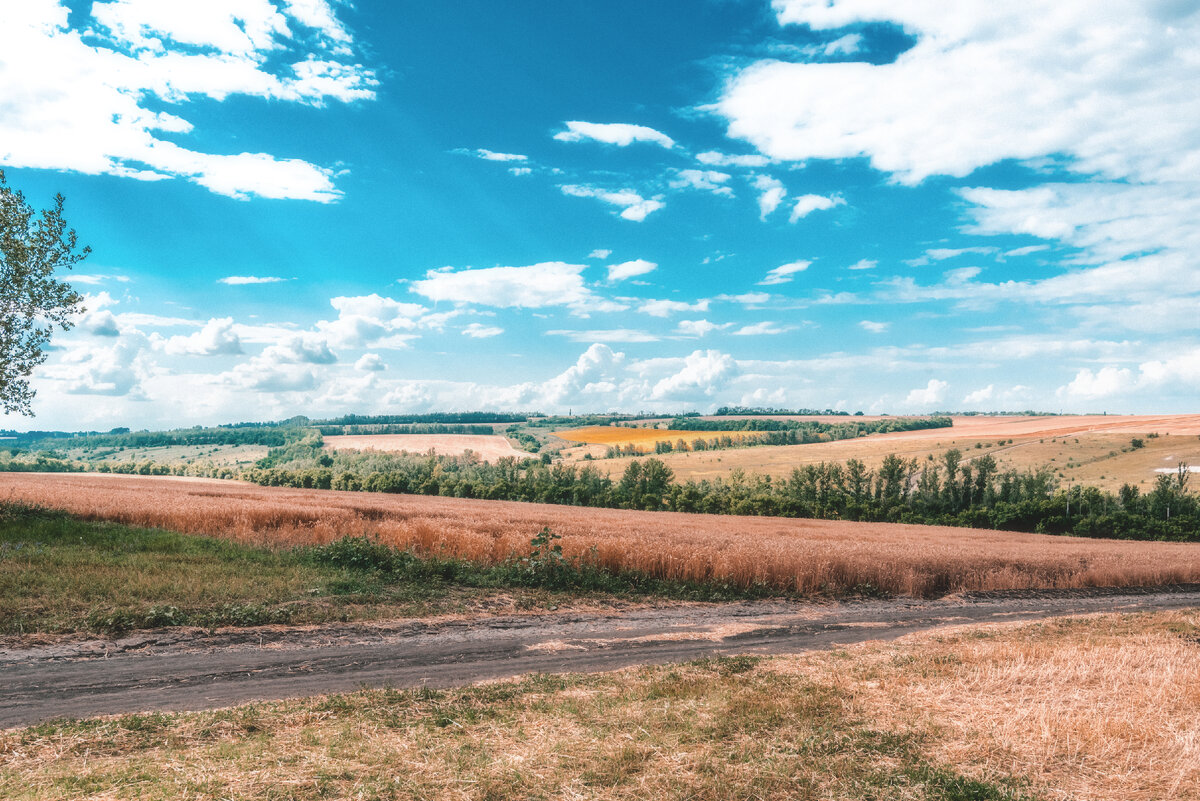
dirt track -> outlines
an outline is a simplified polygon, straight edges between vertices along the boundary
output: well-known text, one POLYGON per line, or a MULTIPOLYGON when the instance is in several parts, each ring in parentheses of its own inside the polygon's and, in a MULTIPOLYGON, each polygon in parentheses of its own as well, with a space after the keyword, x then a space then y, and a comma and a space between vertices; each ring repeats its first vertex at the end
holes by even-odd
POLYGON ((599 672, 633 665, 682 661, 713 655, 792 653, 872 640, 889 640, 917 631, 964 624, 1021 621, 1077 614, 1144 611, 1200 606, 1200 585, 1157 590, 1016 592, 936 601, 877 601, 822 605, 809 603, 771 602, 681 606, 610 613, 565 613, 464 620, 307 628, 268 628, 219 631, 165 630, 112 641, 73 641, 36 645, 9 642, 0 647, 0 727, 15 727, 49 719, 154 710, 194 710, 227 706, 243 702, 354 690, 366 686, 454 686, 534 672, 599 672))

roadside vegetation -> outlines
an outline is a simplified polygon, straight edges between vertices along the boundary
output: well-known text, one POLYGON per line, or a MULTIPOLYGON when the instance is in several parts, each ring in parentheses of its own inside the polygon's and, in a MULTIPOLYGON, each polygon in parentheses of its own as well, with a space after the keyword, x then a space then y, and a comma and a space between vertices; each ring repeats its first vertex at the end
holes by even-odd
POLYGON ((91 796, 115 799, 236 798, 511 799, 547 798, 636 799, 927 799, 935 801, 1029 801, 1085 797, 1097 801, 1195 801, 1200 795, 1196 740, 1200 706, 1199 616, 1194 612, 1066 619, 1036 624, 975 627, 792 657, 707 659, 683 665, 634 668, 611 674, 540 676, 455 690, 378 690, 197 713, 154 713, 41 725, 0 733, 0 797, 43 801, 91 796))
POLYGON ((362 536, 347 536, 324 545, 267 547, 242 544, 226 538, 186 535, 166 530, 79 520, 59 511, 8 503, 0 505, 0 635, 83 631, 116 634, 134 630, 178 626, 214 627, 337 622, 471 612, 539 609, 659 599, 712 600, 759 597, 767 592, 726 585, 657 580, 632 571, 612 572, 565 557, 555 535, 547 529, 533 535, 524 554, 492 566, 457 558, 414 554, 362 536))

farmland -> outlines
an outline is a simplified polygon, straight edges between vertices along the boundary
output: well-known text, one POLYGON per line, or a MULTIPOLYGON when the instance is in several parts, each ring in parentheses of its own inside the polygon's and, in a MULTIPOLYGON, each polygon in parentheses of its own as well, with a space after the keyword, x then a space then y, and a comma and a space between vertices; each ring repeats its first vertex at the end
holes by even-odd
POLYGON ((505 437, 497 435, 439 434, 371 434, 367 435, 332 435, 323 437, 325 448, 332 450, 347 450, 391 452, 425 453, 431 451, 444 455, 463 455, 469 451, 488 461, 506 457, 521 458, 530 457, 529 453, 515 449, 505 437))
MULTIPOLYGON (((962 451, 967 460, 990 452, 1002 471, 1050 468, 1062 483, 1073 482, 1116 492, 1123 483, 1147 486, 1154 483, 1156 469, 1174 468, 1179 461, 1200 465, 1200 415, 1152 416, 1004 417, 956 416, 951 429, 932 429, 874 435, 850 440, 746 449, 658 454, 680 480, 698 480, 726 476, 735 469, 783 478, 798 466, 858 459, 874 470, 890 454, 923 462, 940 459, 950 448, 962 451), (1135 437, 1143 442, 1141 448, 1130 447, 1135 437)), ((621 475, 630 458, 602 459, 604 449, 573 448, 564 453, 571 461, 580 461, 590 451, 593 466, 611 475, 621 475)), ((698 432, 680 432, 687 442, 698 432)), ((847 418, 803 418, 837 420, 847 418)))
POLYGON ((5 798, 42 801, 80 797, 80 789, 101 798, 408 798, 453 799, 586 798, 613 801, 632 798, 917 799, 996 801, 1085 798, 1101 801, 1200 800, 1196 721, 1200 716, 1200 664, 1195 655, 1200 619, 1194 610, 1143 615, 1108 615, 1029 624, 995 624, 911 635, 892 643, 870 643, 793 656, 707 659, 685 665, 630 668, 614 674, 539 676, 454 690, 368 690, 344 695, 252 704, 210 712, 134 715, 79 722, 63 721, 0 733, 0 792, 5 798))
POLYGON ((638 512, 447 498, 383 495, 260 487, 237 483, 124 476, 0 474, 0 497, 66 510, 83 518, 225 537, 247 544, 276 547, 327 543, 348 535, 368 535, 387 545, 492 565, 528 551, 530 538, 545 526, 560 536, 564 554, 608 570, 631 570, 665 580, 731 583, 742 587, 763 586, 806 595, 859 590, 917 597, 973 590, 1170 584, 1200 581, 1200 545, 1111 541, 942 527, 638 512))

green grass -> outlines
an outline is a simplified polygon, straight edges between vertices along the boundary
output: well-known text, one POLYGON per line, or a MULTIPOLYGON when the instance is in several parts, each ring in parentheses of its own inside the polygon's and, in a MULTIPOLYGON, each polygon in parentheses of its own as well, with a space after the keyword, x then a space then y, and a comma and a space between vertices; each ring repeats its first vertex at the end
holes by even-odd
POLYGON ((421 557, 354 536, 325 546, 288 549, 250 547, 223 539, 73 519, 67 515, 43 509, 0 505, 0 634, 88 631, 115 633, 169 626, 244 626, 277 623, 313 623, 421 616, 476 610, 482 605, 508 604, 518 609, 555 608, 583 600, 595 602, 655 599, 718 600, 766 595, 766 588, 744 590, 729 585, 665 582, 634 573, 617 574, 562 559, 548 531, 539 536, 527 557, 491 567, 463 560, 421 557))
POLYGON ((322 798, 621 799, 929 799, 933 801, 1033 801, 1025 782, 1000 775, 968 776, 927 756, 937 731, 885 728, 835 683, 759 670, 755 658, 703 660, 680 666, 646 668, 599 676, 544 676, 457 690, 380 690, 190 714, 148 714, 41 725, 0 736, 0 752, 14 755, 0 770, 0 796, 15 799, 60 799, 93 792, 108 798, 168 799, 186 797, 313 800, 322 798))

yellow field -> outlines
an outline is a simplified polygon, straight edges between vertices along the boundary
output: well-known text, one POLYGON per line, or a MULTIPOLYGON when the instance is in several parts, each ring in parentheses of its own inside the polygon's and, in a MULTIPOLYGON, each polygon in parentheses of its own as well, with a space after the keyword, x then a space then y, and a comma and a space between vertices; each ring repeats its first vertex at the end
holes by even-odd
POLYGON ((583 428, 555 432, 555 436, 565 440, 589 445, 624 446, 632 445, 652 449, 657 442, 669 442, 673 444, 681 439, 690 444, 693 440, 700 439, 707 441, 722 436, 730 436, 738 440, 748 435, 743 432, 721 432, 642 428, 628 428, 613 426, 592 426, 583 428))
MULTIPOLYGON (((1197 417, 1106 417, 981 418, 955 418, 955 427, 879 435, 849 440, 789 446, 768 446, 659 455, 680 480, 699 480, 726 476, 734 469, 785 477, 795 468, 811 464, 859 459, 875 470, 889 453, 925 464, 931 456, 936 461, 949 449, 959 449, 967 461, 991 453, 1002 470, 1052 468, 1060 482, 1096 486, 1114 492, 1127 482, 1147 489, 1157 478, 1156 469, 1175 468, 1180 461, 1200 467, 1200 441, 1196 426, 1197 417), (1145 446, 1134 450, 1130 443, 1136 436, 1145 446)), ((579 460, 590 450, 594 467, 617 477, 624 472, 631 457, 603 460, 603 450, 579 448, 565 452, 568 458, 579 460)))

